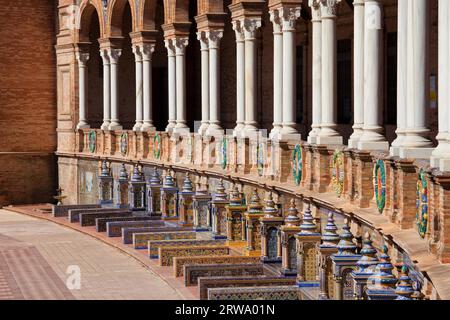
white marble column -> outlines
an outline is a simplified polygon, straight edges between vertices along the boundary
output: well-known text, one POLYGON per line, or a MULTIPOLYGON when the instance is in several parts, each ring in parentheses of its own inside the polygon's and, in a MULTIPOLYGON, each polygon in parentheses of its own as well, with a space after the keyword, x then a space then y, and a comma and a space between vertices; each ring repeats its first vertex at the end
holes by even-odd
POLYGON ((200 42, 201 56, 201 104, 202 116, 201 125, 198 130, 198 134, 204 135, 209 125, 209 48, 208 39, 205 31, 201 31, 197 33, 197 38, 200 42))
POLYGON ((296 26, 297 20, 300 16, 301 11, 301 7, 282 7, 280 10, 283 25, 282 29, 283 33, 283 110, 283 120, 280 140, 299 140, 301 137, 296 128, 296 45, 295 41, 296 37, 296 26))
POLYGON ((438 54, 438 63, 439 67, 438 72, 438 101, 439 133, 437 137, 439 144, 435 151, 433 153, 431 160, 431 167, 439 167, 441 171, 450 171, 450 128, 449 124, 450 120, 450 45, 450 24, 449 20, 450 14, 450 2, 447 0, 439 0, 438 8, 439 12, 438 14, 439 18, 438 45, 439 49, 438 54), (437 161, 440 157, 443 160, 437 161))
POLYGON ((110 62, 108 53, 107 49, 101 49, 100 52, 103 62, 103 122, 101 126, 101 130, 109 130, 110 121, 111 117, 111 105, 110 101, 111 97, 110 87, 111 83, 110 74, 110 62))
POLYGON ((152 90, 152 55, 154 51, 155 44, 151 43, 145 43, 142 47, 143 73, 143 124, 141 128, 142 131, 155 131, 156 129, 153 124, 153 120, 152 115, 153 110, 152 105, 153 105, 152 98, 153 97, 152 90))
POLYGON ((135 124, 132 131, 140 131, 143 123, 143 71, 142 54, 142 50, 141 46, 137 45, 133 45, 133 52, 135 56, 135 79, 136 83, 135 88, 136 91, 135 96, 135 102, 136 106, 135 117, 136 117, 135 124))
POLYGON ((166 132, 172 132, 176 124, 176 80, 176 67, 175 48, 173 39, 165 39, 165 45, 167 49, 168 53, 168 109, 169 107, 168 114, 168 125, 166 128, 166 132))
POLYGON ((209 92, 210 102, 209 117, 210 115, 208 130, 207 128, 206 134, 211 136, 215 135, 219 135, 223 134, 223 129, 220 124, 220 48, 220 41, 223 36, 223 31, 219 30, 212 30, 207 33, 209 45, 209 69, 210 73, 209 78, 209 92))
POLYGON ((354 68, 353 66, 354 83, 353 88, 354 92, 354 117, 353 132, 349 139, 348 144, 349 148, 357 148, 359 140, 363 132, 364 118, 364 44, 365 22, 365 17, 364 0, 353 0, 354 12, 354 68))
POLYGON ((245 136, 252 136, 258 131, 257 114, 257 68, 257 42, 256 35, 257 29, 261 27, 261 18, 245 18, 244 21, 245 49, 245 125, 244 132, 245 136))
POLYGON ((186 47, 188 44, 188 37, 180 37, 175 39, 176 70, 176 112, 177 118, 175 127, 173 131, 177 133, 182 133, 189 132, 189 128, 186 124, 186 78, 185 55, 186 47))
POLYGON ((243 22, 242 20, 236 20, 232 22, 233 28, 235 32, 236 38, 236 119, 236 126, 233 132, 234 136, 238 136, 242 134, 245 126, 245 50, 243 22))
POLYGON ((408 13, 408 6, 411 0, 398 0, 398 29, 397 33, 398 37, 397 44, 397 55, 400 59, 397 59, 397 121, 396 138, 392 143, 390 151, 390 156, 399 156, 399 151, 404 139, 405 135, 404 131, 406 126, 407 96, 406 97, 407 71, 407 43, 408 23, 407 19, 408 13))
POLYGON ((364 45, 364 120, 363 133, 358 142, 358 149, 371 151, 376 150, 382 150, 384 151, 389 149, 389 144, 384 135, 382 111, 383 101, 383 10, 382 4, 377 0, 365 0, 365 22, 364 45))
POLYGON ((122 130, 122 127, 119 122, 119 102, 118 73, 118 65, 122 50, 120 49, 109 49, 108 52, 110 62, 111 74, 111 86, 110 84, 111 92, 111 122, 109 126, 109 130, 122 130))
POLYGON ((79 121, 77 125, 77 129, 85 129, 90 127, 87 121, 87 65, 86 65, 89 58, 89 53, 77 52, 76 57, 78 63, 79 77, 79 121))
POLYGON ((322 27, 322 118, 321 129, 317 139, 317 144, 332 145, 341 145, 343 142, 343 137, 336 131, 337 125, 336 123, 337 119, 337 41, 336 30, 337 8, 341 0, 320 0, 321 7, 322 27))
POLYGON ((428 0, 415 0, 409 2, 408 9, 408 36, 407 41, 408 45, 407 56, 407 106, 408 110, 406 118, 407 122, 405 130, 405 137, 402 143, 403 148, 400 148, 399 156, 402 158, 426 158, 430 157, 433 150, 431 141, 428 137, 430 130, 427 128, 426 115, 429 105, 429 46, 430 12, 430 4, 428 0))
POLYGON ((270 133, 270 138, 278 138, 282 128, 283 102, 283 44, 282 21, 279 9, 270 10, 270 19, 273 25, 274 48, 273 59, 273 128, 270 133))
POLYGON ((312 17, 311 21, 312 25, 312 121, 311 130, 308 136, 308 143, 316 144, 317 140, 317 137, 320 131, 320 128, 322 116, 322 102, 321 104, 322 96, 322 28, 320 4, 318 0, 309 0, 309 5, 311 8, 312 17))

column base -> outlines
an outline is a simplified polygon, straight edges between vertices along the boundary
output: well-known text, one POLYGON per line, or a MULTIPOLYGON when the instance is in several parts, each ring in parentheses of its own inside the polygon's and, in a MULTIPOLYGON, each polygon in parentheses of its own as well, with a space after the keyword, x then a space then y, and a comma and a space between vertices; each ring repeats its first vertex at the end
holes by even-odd
POLYGON ((198 133, 203 136, 206 132, 209 126, 209 123, 203 122, 205 123, 202 123, 198 130, 198 133))
POLYGON ((396 146, 391 146, 390 151, 390 156, 392 156, 399 157, 400 153, 400 147, 396 146))
POLYGON ((109 130, 111 131, 118 130, 123 130, 123 127, 118 123, 116 123, 112 122, 109 126, 109 130))
POLYGON ((102 125, 101 124, 101 129, 107 131, 109 131, 110 122, 108 121, 104 121, 102 125))
POLYGON ((175 126, 175 122, 171 121, 170 120, 165 130, 167 132, 172 132, 175 126))
POLYGON ((308 136, 307 141, 310 144, 316 144, 317 142, 317 137, 318 137, 320 132, 320 128, 313 128, 311 132, 310 132, 308 136))
POLYGON ((142 126, 142 122, 137 122, 133 127, 133 131, 141 131, 142 126))
POLYGON ((362 126, 358 125, 354 126, 353 127, 353 132, 348 141, 348 147, 352 149, 357 149, 358 147, 358 142, 360 141, 361 137, 363 134, 362 126))
POLYGON ((242 135, 242 131, 243 131, 245 126, 244 123, 240 122, 238 122, 236 126, 233 130, 233 136, 236 137, 241 137, 242 135))
POLYGON ((341 136, 320 136, 320 135, 317 137, 316 144, 321 145, 342 145, 343 143, 343 137, 341 136))
POLYGON ((210 124, 207 129, 205 133, 206 136, 223 136, 224 134, 224 129, 219 126, 220 125, 214 124, 210 124))
POLYGON ((358 148, 359 150, 374 151, 388 151, 389 149, 389 143, 386 141, 376 141, 372 142, 368 141, 361 141, 361 139, 358 143, 358 148))
POLYGON ((411 158, 426 159, 430 158, 431 155, 434 149, 435 148, 410 148, 406 147, 404 148, 400 148, 399 155, 399 157, 404 159, 407 158, 411 158))
POLYGON ((439 164, 439 170, 443 172, 447 172, 450 171, 450 159, 440 159, 439 164))
POLYGON ((301 139, 301 134, 299 133, 280 133, 278 137, 278 140, 281 142, 289 142, 287 141, 299 142, 301 139))
POLYGON ((430 167, 433 168, 440 168, 440 164, 441 160, 445 160, 439 157, 431 156, 430 159, 430 167))
POLYGON ((275 125, 274 124, 274 128, 271 131, 269 135, 269 138, 272 139, 279 139, 279 136, 281 132, 281 126, 275 125))
POLYGON ((77 128, 78 130, 83 129, 90 129, 90 125, 86 123, 79 123, 77 126, 77 128))
POLYGON ((190 128, 188 127, 176 127, 174 128, 173 128, 172 132, 174 133, 181 134, 185 134, 190 132, 190 128))
POLYGON ((151 132, 156 131, 156 127, 151 123, 144 123, 141 127, 141 131, 144 132, 151 132))

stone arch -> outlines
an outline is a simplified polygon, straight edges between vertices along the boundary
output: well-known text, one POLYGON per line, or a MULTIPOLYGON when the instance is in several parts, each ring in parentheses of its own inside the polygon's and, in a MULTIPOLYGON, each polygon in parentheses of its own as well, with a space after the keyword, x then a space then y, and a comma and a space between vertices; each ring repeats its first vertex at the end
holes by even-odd
POLYGON ((128 2, 130 6, 131 10, 132 20, 132 31, 136 31, 136 12, 135 1, 131 0, 112 0, 109 6, 108 11, 108 22, 109 36, 114 37, 118 37, 122 36, 122 27, 124 10, 127 3, 128 2))
POLYGON ((189 22, 189 0, 164 0, 165 23, 167 24, 175 22, 189 22))
POLYGON ((198 8, 198 15, 209 13, 219 13, 224 11, 223 0, 197 0, 198 8))
POLYGON ((80 7, 77 25, 78 25, 77 34, 77 42, 89 42, 89 37, 91 25, 92 17, 93 14, 97 14, 99 22, 100 28, 100 35, 103 36, 104 32, 104 24, 103 15, 101 14, 102 10, 99 6, 99 2, 91 0, 85 0, 81 3, 80 7))
POLYGON ((157 29, 156 28, 156 13, 158 4, 158 0, 146 0, 140 2, 140 6, 139 11, 141 13, 141 17, 140 21, 141 21, 139 28, 141 30, 149 31, 157 29))

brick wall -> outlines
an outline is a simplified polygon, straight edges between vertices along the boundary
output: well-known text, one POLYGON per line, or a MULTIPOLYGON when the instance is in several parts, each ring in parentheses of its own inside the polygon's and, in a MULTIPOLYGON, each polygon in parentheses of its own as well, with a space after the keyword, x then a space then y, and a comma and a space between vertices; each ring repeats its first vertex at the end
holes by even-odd
POLYGON ((55 160, 52 154, 56 148, 56 87, 54 46, 55 42, 55 0, 2 0, 0 8, 0 70, 0 204, 37 202, 50 200, 55 188, 55 160))

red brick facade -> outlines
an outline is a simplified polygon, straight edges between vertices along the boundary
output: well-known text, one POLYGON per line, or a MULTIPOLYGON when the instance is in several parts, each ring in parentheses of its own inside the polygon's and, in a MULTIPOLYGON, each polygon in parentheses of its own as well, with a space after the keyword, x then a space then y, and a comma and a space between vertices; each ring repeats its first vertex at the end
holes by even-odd
POLYGON ((2 26, 0 30, 0 182, 0 206, 12 203, 25 203, 50 201, 56 185, 56 162, 53 154, 56 149, 56 90, 55 55, 54 46, 56 42, 55 31, 56 3, 52 0, 2 0, 0 8, 0 19, 2 26))

